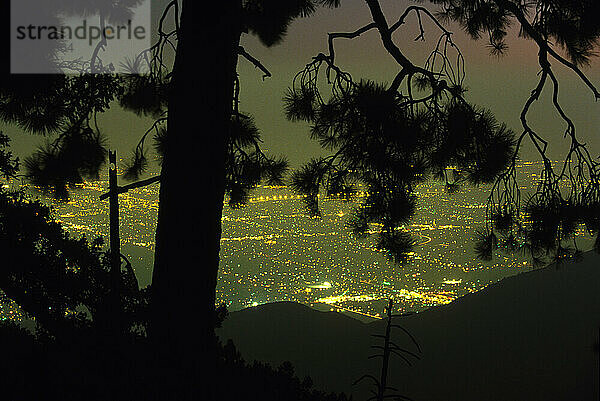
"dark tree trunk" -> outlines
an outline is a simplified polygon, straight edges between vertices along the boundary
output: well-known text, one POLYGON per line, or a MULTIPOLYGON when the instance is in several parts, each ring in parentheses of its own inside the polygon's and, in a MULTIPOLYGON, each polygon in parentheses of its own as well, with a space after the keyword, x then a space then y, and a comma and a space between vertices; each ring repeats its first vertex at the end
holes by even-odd
POLYGON ((196 0, 183 0, 181 28, 174 69, 172 93, 169 102, 168 135, 166 153, 163 160, 155 258, 152 287, 153 291, 150 335, 157 349, 157 353, 165 374, 175 381, 169 383, 178 390, 186 389, 177 399, 200 396, 204 399, 212 398, 210 388, 213 384, 216 359, 214 327, 215 294, 219 260, 222 212, 225 188, 225 162, 226 142, 232 106, 238 47, 241 33, 241 0, 224 0, 207 3, 196 0), (202 377, 198 376, 202 367, 202 377))

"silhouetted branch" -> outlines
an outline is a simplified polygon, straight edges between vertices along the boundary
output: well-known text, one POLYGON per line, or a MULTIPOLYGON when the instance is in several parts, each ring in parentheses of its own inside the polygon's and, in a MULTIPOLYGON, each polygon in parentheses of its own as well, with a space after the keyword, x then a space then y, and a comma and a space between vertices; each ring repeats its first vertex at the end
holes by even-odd
POLYGON ((333 33, 328 33, 329 53, 329 57, 332 64, 336 63, 335 62, 335 56, 334 39, 340 38, 353 39, 367 32, 372 29, 376 29, 377 27, 376 23, 373 22, 356 30, 357 31, 344 33, 343 32, 333 33))
POLYGON ((258 60, 252 56, 241 46, 239 46, 238 49, 238 54, 242 56, 256 67, 262 71, 264 75, 263 76, 263 80, 266 78, 271 77, 272 75, 266 67, 258 60))
MULTIPOLYGON (((153 177, 133 183, 123 186, 117 187, 117 193, 120 194, 128 192, 130 190, 138 188, 147 186, 160 181, 161 177, 160 175, 153 177)), ((111 194, 111 191, 101 195, 99 199, 104 200, 108 198, 111 194)))
POLYGON ((424 39, 424 30, 422 24, 420 15, 422 13, 426 14, 435 25, 442 31, 447 35, 451 35, 452 33, 446 29, 430 11, 426 7, 412 5, 412 6, 407 7, 403 14, 398 18, 397 22, 392 25, 389 29, 389 32, 392 33, 396 31, 399 27, 405 23, 405 20, 410 13, 410 12, 415 11, 419 20, 420 35, 414 40, 424 39))
POLYGON ((537 29, 532 26, 521 9, 515 4, 507 0, 492 0, 499 6, 511 12, 517 19, 528 36, 534 40, 540 49, 542 51, 546 52, 562 64, 575 72, 594 94, 596 100, 600 99, 600 93, 582 71, 574 64, 561 56, 553 49, 549 46, 548 42, 537 29))
POLYGON ((367 374, 364 375, 359 378, 360 379, 355 380, 353 384, 355 385, 362 381, 362 380, 366 379, 370 379, 374 381, 378 386, 379 384, 379 380, 374 377, 374 376, 367 374))

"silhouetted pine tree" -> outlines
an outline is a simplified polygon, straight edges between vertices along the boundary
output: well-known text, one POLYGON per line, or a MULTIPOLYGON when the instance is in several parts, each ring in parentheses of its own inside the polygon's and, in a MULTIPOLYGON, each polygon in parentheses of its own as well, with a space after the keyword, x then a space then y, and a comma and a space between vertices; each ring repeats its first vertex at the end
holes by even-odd
POLYGON ((359 186, 368 194, 350 219, 349 226, 362 239, 374 230, 378 233, 375 245, 396 262, 406 260, 414 243, 405 227, 416 211, 415 185, 430 176, 443 179, 449 192, 456 191, 461 183, 492 184, 487 206, 486 229, 479 235, 476 250, 480 258, 489 259, 500 245, 511 251, 526 249, 535 262, 548 255, 558 260, 578 252, 574 234, 581 224, 596 235, 600 229, 600 164, 576 134, 575 125, 561 106, 558 81, 553 64, 567 68, 582 81, 597 100, 600 94, 581 69, 594 54, 600 35, 600 5, 592 1, 434 0, 440 8, 410 5, 403 14, 392 20, 386 19, 378 0, 365 0, 372 17, 371 22, 351 32, 329 33, 329 53, 317 55, 295 78, 285 98, 287 118, 311 123, 311 135, 330 155, 312 161, 293 174, 292 186, 304 196, 310 212, 319 215, 318 195, 323 189, 326 195, 348 199, 359 186), (539 50, 540 82, 525 103, 521 115, 523 131, 517 135, 495 119, 491 112, 469 104, 464 96, 464 58, 452 40, 452 35, 442 24, 447 21, 457 21, 473 39, 485 38, 492 55, 500 55, 509 50, 504 40, 511 25, 518 24, 522 37, 534 42, 539 50), (354 39, 369 31, 375 31, 381 36, 381 45, 398 64, 398 72, 389 85, 354 79, 336 63, 335 44, 339 39, 354 39), (546 154, 547 143, 528 121, 530 108, 547 86, 553 93, 553 110, 563 120, 568 144, 564 162, 555 167, 546 154), (424 39, 426 18, 439 33, 439 41, 422 67, 410 61, 393 38, 410 16, 415 18, 418 28, 417 39, 424 39), (530 140, 543 162, 542 178, 533 196, 522 203, 516 171, 518 153, 525 140, 530 140), (324 95, 319 77, 325 76, 331 88, 330 96, 324 95))
MULTIPOLYGON (((236 71, 239 55, 251 61, 268 75, 268 71, 240 47, 240 38, 245 31, 255 34, 269 47, 282 39, 291 20, 297 17, 310 14, 318 4, 333 2, 301 0, 284 2, 230 0, 213 3, 209 12, 205 3, 189 0, 182 0, 181 17, 177 22, 177 47, 174 66, 170 73, 170 89, 168 101, 168 116, 162 164, 159 215, 157 228, 155 262, 153 274, 153 309, 151 335, 161 350, 165 361, 178 374, 171 374, 172 386, 183 399, 201 394, 206 399, 214 398, 214 384, 210 372, 215 370, 214 335, 214 312, 216 281, 218 272, 223 200, 227 191, 234 206, 244 201, 247 189, 264 177, 278 181, 286 165, 280 160, 269 162, 270 169, 263 173, 259 167, 264 159, 256 137, 257 132, 248 118, 239 112, 237 98, 239 87, 236 71), (181 207, 181 190, 188 190, 191 181, 201 189, 199 197, 190 199, 194 209, 181 207), (187 324, 196 326, 196 330, 185 329, 187 324)), ((160 69, 152 71, 155 76, 160 76, 160 69)))
MULTIPOLYGON (((120 394, 123 388, 122 377, 127 371, 122 357, 128 345, 136 344, 144 337, 147 324, 149 293, 147 289, 141 291, 130 263, 122 274, 121 298, 123 323, 117 346, 113 338, 113 315, 109 302, 110 287, 109 256, 102 249, 102 239, 89 241, 84 237, 74 239, 52 218, 50 208, 37 201, 29 201, 22 192, 12 192, 0 186, 0 253, 2 260, 0 271, 0 291, 16 303, 35 324, 36 338, 23 331, 1 323, 0 328, 5 358, 0 374, 6 386, 2 393, 5 398, 28 400, 60 397, 66 399, 100 399, 120 394), (104 386, 102 391, 84 386, 83 377, 90 383, 104 386)), ((14 179, 17 166, 8 149, 8 142, 0 133, 0 175, 14 179)))
MULTIPOLYGON (((63 344, 75 341, 77 336, 85 336, 93 332, 94 337, 100 338, 107 333, 113 318, 107 303, 110 290, 110 265, 108 255, 102 249, 103 242, 101 237, 89 242, 85 236, 78 239, 71 237, 51 216, 51 209, 37 201, 28 200, 22 192, 10 192, 0 187, 0 252, 3 262, 0 271, 0 289, 29 315, 34 318, 40 329, 63 344)), ((144 309, 147 309, 148 291, 141 291, 131 265, 127 263, 121 279, 123 284, 121 294, 126 324, 124 335, 132 335, 145 329, 144 309)), ((14 178, 14 161, 9 157, 7 163, 0 163, 0 174, 14 178)), ((0 145, 0 154, 9 155, 5 145, 0 145)))
POLYGON ((419 360, 422 352, 421 347, 413 336, 406 329, 399 325, 392 322, 393 318, 401 317, 410 315, 412 313, 392 314, 394 300, 390 299, 386 308, 387 321, 385 335, 371 335, 383 339, 383 345, 370 346, 379 352, 368 358, 382 358, 382 366, 379 378, 369 374, 364 375, 354 382, 355 385, 366 379, 370 379, 375 390, 371 390, 372 396, 365 401, 383 401, 389 398, 393 398, 397 400, 413 400, 410 398, 398 393, 397 389, 388 385, 390 358, 394 356, 399 357, 410 366, 412 366, 410 359, 413 358, 419 360), (399 346, 391 340, 392 328, 400 329, 409 338, 416 349, 412 351, 399 346))
MULTIPOLYGON (((93 74, 107 71, 100 57, 68 66, 76 71, 76 75, 28 76, 19 80, 9 76, 6 62, 0 93, 0 118, 34 133, 55 134, 55 139, 26 161, 27 174, 36 185, 53 190, 57 197, 68 197, 68 186, 97 176, 106 156, 103 137, 95 123, 95 115, 104 111, 115 99, 125 108, 140 114, 155 116, 157 121, 142 138, 129 163, 126 178, 135 179, 147 166, 144 140, 154 131, 158 150, 162 155, 161 193, 153 286, 152 334, 164 377, 171 380, 166 387, 180 398, 185 398, 213 386, 210 376, 197 385, 192 385, 199 377, 199 363, 214 371, 214 310, 222 205, 225 193, 229 193, 231 206, 243 204, 247 197, 247 191, 263 180, 279 183, 287 163, 282 159, 270 159, 259 148, 259 132, 249 117, 239 112, 237 98, 239 91, 236 69, 239 54, 252 62, 268 75, 268 71, 239 45, 241 34, 249 32, 258 36, 265 45, 270 46, 281 41, 290 22, 295 18, 308 15, 319 5, 337 5, 333 0, 261 1, 235 1, 215 2, 210 10, 201 2, 184 0, 169 3, 159 24, 157 44, 137 58, 123 62, 136 75, 93 74), (182 207, 181 190, 188 191, 192 181, 202 188, 201 197, 192 203, 196 208, 182 207), (163 48, 176 42, 175 62, 172 69, 164 70, 163 48), (174 32, 164 32, 165 21, 171 11, 175 14, 174 32), (183 324, 200 323, 198 330, 186 330, 183 324)), ((96 2, 49 1, 47 11, 60 10, 76 15, 99 12, 107 21, 123 18, 139 1, 113 2, 101 0, 96 2)))

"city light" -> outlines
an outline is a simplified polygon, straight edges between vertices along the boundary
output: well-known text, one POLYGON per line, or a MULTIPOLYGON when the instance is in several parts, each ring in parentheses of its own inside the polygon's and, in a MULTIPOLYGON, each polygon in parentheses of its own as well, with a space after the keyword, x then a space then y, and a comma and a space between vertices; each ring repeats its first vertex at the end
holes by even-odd
MULTIPOLYGON (((359 193, 354 202, 347 203, 334 199, 321 197, 322 217, 314 220, 306 211, 302 197, 285 187, 261 187, 256 189, 247 206, 240 209, 224 208, 222 221, 221 258, 216 297, 217 304, 225 303, 231 311, 270 302, 291 301, 306 304, 326 304, 338 311, 373 317, 381 315, 388 299, 392 297, 403 311, 419 311, 434 305, 446 304, 463 295, 479 290, 503 278, 533 267, 523 255, 498 253, 492 261, 486 262, 476 259, 474 251, 475 230, 483 228, 488 187, 468 188, 449 195, 440 182, 428 181, 417 188, 419 194, 418 209, 414 219, 403 229, 412 234, 417 244, 410 256, 410 261, 401 266, 395 265, 386 259, 384 253, 376 249, 372 239, 360 240, 353 237, 346 225, 353 208, 367 194, 359 193)), ((147 286, 151 280, 154 246, 154 233, 158 208, 158 185, 124 193, 120 199, 122 251, 131 261, 141 286, 147 286)), ((97 200, 107 183, 100 181, 86 184, 72 193, 71 202, 54 204, 55 216, 70 233, 92 239, 101 235, 108 239, 108 203, 97 200)), ((523 187, 532 186, 539 166, 531 162, 521 167, 523 187)), ((18 309, 14 303, 4 300, 1 304, 0 316, 12 318, 19 316, 18 309)), ((583 248, 591 246, 591 236, 581 229, 576 235, 583 248)), ((377 227, 373 227, 370 233, 377 233, 377 227)))

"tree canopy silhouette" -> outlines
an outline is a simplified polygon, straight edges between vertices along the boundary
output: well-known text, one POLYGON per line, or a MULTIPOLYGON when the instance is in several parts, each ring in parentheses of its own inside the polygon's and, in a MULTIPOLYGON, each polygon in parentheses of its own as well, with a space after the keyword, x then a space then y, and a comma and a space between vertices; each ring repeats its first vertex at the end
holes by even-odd
MULTIPOLYGON (((33 317, 41 330, 62 343, 74 341, 77 336, 89 335, 92 331, 99 337, 107 334, 113 318, 108 303, 108 295, 110 291, 109 256, 102 248, 103 241, 101 237, 89 242, 85 236, 77 239, 68 234, 60 224, 53 219, 50 208, 37 201, 30 201, 22 191, 13 192, 0 187, 0 252, 3 256, 3 264, 0 273, 0 289, 20 306, 29 316, 33 317)), ((123 285, 121 295, 123 302, 125 323, 123 335, 134 335, 145 332, 148 298, 148 291, 140 290, 132 267, 128 262, 121 278, 123 285)), ((17 160, 13 159, 8 149, 8 141, 1 133, 0 155, 4 156, 0 162, 0 173, 8 178, 15 178, 17 160)))
MULTIPOLYGON (((54 134, 54 139, 25 161, 28 177, 36 184, 53 191, 57 197, 67 198, 69 186, 97 176, 106 156, 104 137, 96 122, 96 116, 116 100, 124 108, 143 115, 156 117, 156 121, 142 137, 127 167, 126 178, 135 179, 148 165, 145 143, 149 135, 154 135, 156 148, 162 156, 161 190, 152 291, 152 316, 149 328, 168 388, 180 399, 193 398, 202 393, 208 399, 214 398, 214 384, 210 376, 200 376, 200 364, 213 373, 215 364, 214 327, 214 310, 222 205, 225 193, 229 193, 231 206, 243 205, 249 190, 263 180, 273 183, 280 182, 287 165, 285 160, 267 157, 261 150, 259 133, 250 116, 241 113, 238 106, 240 87, 236 72, 238 57, 242 56, 269 75, 268 70, 239 44, 242 33, 256 34, 267 47, 282 41, 291 20, 310 15, 319 5, 334 6, 338 2, 330 0, 300 0, 287 2, 230 0, 215 3, 210 13, 201 2, 188 0, 168 2, 158 25, 158 42, 138 57, 123 63, 133 73, 128 75, 111 74, 108 65, 103 65, 100 50, 108 43, 101 39, 91 60, 60 65, 75 73, 70 75, 27 76, 16 79, 8 75, 8 63, 4 64, 0 117, 33 133, 54 134), (203 197, 206 202, 194 209, 181 207, 180 189, 190 186, 190 179, 205 189, 203 197), (170 67, 165 51, 175 48, 175 62, 170 67), (201 323, 197 331, 185 329, 187 322, 201 323), (167 33, 166 21, 171 16, 175 29, 167 33), (209 61, 198 49, 199 45, 212 54, 209 61), (212 33, 209 40, 203 32, 212 33)), ((100 12, 101 23, 127 14, 137 1, 115 3, 101 1, 89 3, 52 2, 61 12, 71 8, 71 14, 100 12)))
MULTIPOLYGON (((263 157, 256 140, 256 131, 247 117, 239 112, 240 85, 236 71, 239 56, 259 67, 268 77, 269 71, 239 44, 243 32, 254 32, 268 46, 281 40, 291 19, 310 14, 316 6, 327 1, 294 1, 288 2, 231 0, 217 3, 210 13, 198 2, 183 0, 180 16, 175 17, 177 47, 174 65, 171 72, 166 141, 162 165, 153 285, 153 315, 150 332, 159 344, 169 344, 161 349, 166 360, 183 369, 183 375, 173 378, 180 383, 193 382, 200 371, 200 363, 209 368, 214 365, 213 337, 215 295, 219 262, 222 208, 225 193, 229 192, 234 205, 244 201, 248 188, 262 177, 258 168, 263 157), (188 185, 191 171, 195 180, 203 189, 203 204, 192 212, 181 207, 181 201, 175 194, 188 185), (174 330, 183 323, 196 320, 203 322, 198 331, 174 330), (205 53, 197 51, 199 45, 210 49, 210 59, 206 60, 205 53), (190 355, 204 355, 203 361, 190 359, 190 355), (203 32, 211 32, 210 39, 203 32), (235 142, 232 135, 239 135, 235 142)), ((207 400, 215 397, 209 377, 195 389, 186 388, 182 397, 194 397, 194 392, 201 391, 207 400)), ((159 52, 151 65, 151 76, 159 77, 164 73, 159 52)), ((267 177, 278 179, 286 164, 277 159, 267 177)), ((161 33, 156 50, 169 43, 170 33, 161 33)), ((178 4, 174 2, 171 9, 178 14, 178 4)))
POLYGON ((510 250, 526 250, 536 263, 546 255, 558 260, 578 251, 573 235, 582 222, 591 233, 598 234, 599 197, 598 163, 576 133, 575 125, 560 104, 559 81, 554 72, 553 63, 567 68, 583 82, 597 101, 599 93, 581 68, 589 63, 600 35, 598 2, 544 1, 515 2, 508 0, 470 1, 466 0, 433 0, 438 9, 415 5, 408 6, 402 15, 391 21, 386 19, 377 0, 366 0, 373 21, 351 32, 329 33, 329 53, 317 55, 295 78, 285 98, 287 119, 311 122, 310 136, 331 152, 330 156, 313 160, 293 175, 292 186, 306 197, 307 207, 315 214, 319 213, 317 196, 323 188, 327 194, 348 199, 358 183, 367 189, 367 197, 355 211, 349 222, 352 231, 362 238, 375 229, 377 233, 376 245, 396 261, 406 260, 414 243, 404 228, 415 212, 414 185, 431 176, 444 180, 448 191, 455 191, 460 183, 493 184, 487 204, 486 229, 479 234, 475 252, 487 260, 501 244, 510 250), (524 39, 533 41, 539 49, 540 78, 530 97, 525 100, 521 114, 522 132, 517 134, 495 119, 491 111, 469 104, 465 98, 463 57, 443 23, 457 21, 474 40, 485 37, 492 56, 508 52, 505 38, 511 25, 517 24, 524 39), (397 74, 390 85, 355 80, 336 63, 335 43, 342 39, 354 39, 371 30, 379 32, 381 44, 398 65, 397 74), (556 167, 547 156, 547 140, 528 123, 529 109, 548 85, 551 91, 554 111, 565 123, 565 135, 571 142, 562 164, 556 167), (419 31, 417 39, 424 39, 424 20, 429 18, 439 33, 439 40, 423 66, 412 64, 392 37, 411 17, 415 18, 419 31), (523 202, 517 180, 518 153, 526 139, 532 143, 543 163, 542 177, 533 195, 523 202), (318 76, 325 76, 332 91, 328 99, 322 92, 318 76), (566 241, 573 241, 574 247, 569 249, 566 241))

